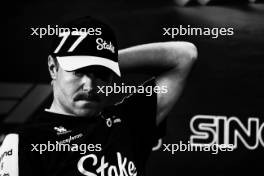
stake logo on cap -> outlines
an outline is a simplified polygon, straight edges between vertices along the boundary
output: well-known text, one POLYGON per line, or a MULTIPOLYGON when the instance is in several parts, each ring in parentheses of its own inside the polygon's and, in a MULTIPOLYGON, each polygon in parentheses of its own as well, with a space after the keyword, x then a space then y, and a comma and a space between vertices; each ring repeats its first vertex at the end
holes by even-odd
POLYGON ((64 30, 60 32, 58 36, 55 37, 53 42, 51 54, 56 57, 59 63, 63 70, 67 71, 71 71, 85 67, 98 65, 99 66, 103 66, 110 69, 119 76, 121 75, 118 63, 118 51, 116 39, 114 33, 110 27, 100 21, 90 17, 84 17, 64 25, 65 26, 64 30))

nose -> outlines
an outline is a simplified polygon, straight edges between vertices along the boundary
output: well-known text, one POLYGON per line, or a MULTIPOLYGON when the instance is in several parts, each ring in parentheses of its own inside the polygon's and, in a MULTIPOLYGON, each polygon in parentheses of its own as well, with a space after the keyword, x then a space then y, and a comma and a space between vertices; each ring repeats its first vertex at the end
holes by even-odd
POLYGON ((87 91, 89 92, 93 90, 96 85, 96 82, 94 74, 90 73, 92 74, 85 75, 87 74, 83 75, 82 79, 83 91, 87 91))

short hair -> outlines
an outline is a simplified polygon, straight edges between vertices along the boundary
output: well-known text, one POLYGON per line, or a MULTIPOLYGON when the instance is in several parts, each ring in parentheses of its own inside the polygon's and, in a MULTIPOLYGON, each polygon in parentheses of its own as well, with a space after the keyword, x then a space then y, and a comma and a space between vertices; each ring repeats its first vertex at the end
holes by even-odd
POLYGON ((55 56, 52 54, 51 54, 47 57, 51 57, 53 60, 57 70, 58 70, 59 66, 59 63, 56 57, 57 56, 55 56))

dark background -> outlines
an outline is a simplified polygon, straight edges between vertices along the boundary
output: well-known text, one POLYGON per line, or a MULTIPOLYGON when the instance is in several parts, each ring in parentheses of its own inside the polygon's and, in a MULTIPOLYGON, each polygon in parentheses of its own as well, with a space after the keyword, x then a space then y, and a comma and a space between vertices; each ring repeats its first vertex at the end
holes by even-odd
MULTIPOLYGON (((7 16, 7 25, 2 26, 8 31, 3 36, 7 41, 2 52, 0 76, 0 119, 4 128, 11 123, 23 122, 28 119, 49 101, 50 90, 48 85, 50 80, 47 69, 47 55, 51 38, 47 35, 41 39, 36 36, 31 36, 31 28, 59 24, 65 21, 79 17, 89 15, 102 19, 110 24, 116 32, 120 48, 128 47, 133 45, 159 41, 180 40, 193 42, 197 46, 199 53, 199 57, 187 81, 186 86, 181 97, 168 117, 167 126, 167 134, 164 139, 164 143, 179 143, 180 140, 188 141, 191 133, 189 125, 192 117, 199 114, 208 115, 220 115, 228 117, 234 116, 238 118, 246 125, 249 117, 255 117, 260 119, 260 123, 263 123, 264 111, 264 22, 264 3, 248 4, 241 1, 234 3, 218 3, 210 3, 206 6, 202 6, 192 3, 184 7, 176 6, 174 2, 169 0, 163 1, 153 0, 137 1, 113 0, 93 0, 87 1, 83 0, 69 1, 56 0, 52 1, 28 0, 26 1, 15 1, 9 2, 7 16), (196 27, 230 27, 234 28, 234 36, 219 36, 216 40, 208 36, 183 36, 172 39, 168 36, 163 36, 163 27, 177 27, 181 24, 196 27)), ((245 174, 254 175, 259 171, 264 160, 264 150, 263 145, 254 150, 249 150, 241 144, 238 149, 232 152, 225 152, 215 155, 204 152, 178 152, 174 155, 160 151, 153 152, 147 167, 148 176, 173 175, 232 175, 245 174)), ((129 83, 137 83, 132 79, 126 78, 129 83)), ((132 75, 133 78, 144 79, 137 75, 132 75)))

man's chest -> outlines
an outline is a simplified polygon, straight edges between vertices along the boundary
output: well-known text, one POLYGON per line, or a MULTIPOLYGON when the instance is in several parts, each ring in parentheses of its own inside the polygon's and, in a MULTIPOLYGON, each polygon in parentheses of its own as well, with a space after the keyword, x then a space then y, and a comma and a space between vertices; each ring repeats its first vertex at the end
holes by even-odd
POLYGON ((128 176, 137 175, 137 168, 141 159, 140 141, 138 136, 134 135, 134 131, 119 118, 100 119, 97 123, 90 124, 78 123, 80 124, 60 123, 52 124, 45 128, 46 134, 39 137, 39 142, 35 148, 34 155, 41 155, 44 166, 48 170, 53 173, 56 169, 56 175, 85 175, 89 176, 102 175, 126 175, 128 176))

